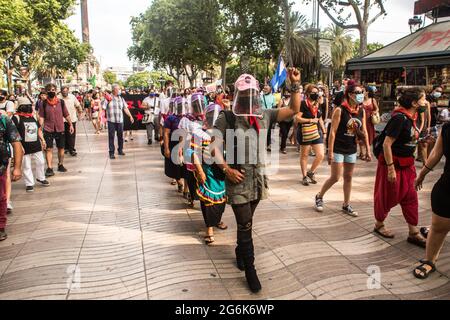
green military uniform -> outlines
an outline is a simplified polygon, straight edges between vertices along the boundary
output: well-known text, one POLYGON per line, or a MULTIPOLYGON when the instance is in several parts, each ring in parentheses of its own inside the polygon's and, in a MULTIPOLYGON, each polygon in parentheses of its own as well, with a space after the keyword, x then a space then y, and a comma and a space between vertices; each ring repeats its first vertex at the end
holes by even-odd
MULTIPOLYGON (((243 182, 239 184, 234 184, 227 180, 226 183, 226 188, 228 199, 228 204, 233 205, 239 205, 258 200, 264 200, 268 198, 268 178, 265 174, 265 165, 261 158, 257 157, 256 164, 250 164, 250 153, 258 150, 259 142, 260 139, 266 140, 267 136, 261 136, 261 134, 257 134, 257 141, 246 139, 245 148, 245 164, 239 165, 244 172, 245 178, 243 182)), ((256 118, 259 124, 260 130, 268 130, 271 123, 276 123, 279 110, 275 109, 261 110, 262 118, 256 118)), ((226 136, 226 130, 232 129, 227 121, 224 113, 221 113, 215 123, 215 128, 221 132, 224 140, 226 136)), ((236 116, 235 129, 237 130, 242 129, 245 133, 248 130, 256 130, 249 123, 246 117, 242 117, 236 116)), ((263 152, 265 155, 265 148, 263 152)))

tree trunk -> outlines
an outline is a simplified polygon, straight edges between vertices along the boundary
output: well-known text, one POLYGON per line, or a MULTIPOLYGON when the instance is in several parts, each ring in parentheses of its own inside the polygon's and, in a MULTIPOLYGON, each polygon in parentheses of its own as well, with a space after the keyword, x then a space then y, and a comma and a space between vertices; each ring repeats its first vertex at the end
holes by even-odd
POLYGON ((366 55, 367 54, 368 44, 368 27, 367 25, 365 26, 361 26, 359 30, 360 34, 360 57, 362 57, 366 55))
POLYGON ((225 88, 227 84, 226 80, 227 63, 227 57, 223 57, 221 61, 221 72, 222 86, 225 90, 225 88))
POLYGON ((285 35, 285 46, 286 54, 290 67, 294 66, 293 65, 293 60, 290 43, 291 32, 290 27, 290 7, 288 1, 289 0, 283 0, 282 4, 283 6, 284 15, 285 35))
POLYGON ((12 77, 13 69, 10 68, 8 62, 6 62, 6 66, 7 80, 7 86, 9 94, 12 94, 13 92, 13 82, 12 77))

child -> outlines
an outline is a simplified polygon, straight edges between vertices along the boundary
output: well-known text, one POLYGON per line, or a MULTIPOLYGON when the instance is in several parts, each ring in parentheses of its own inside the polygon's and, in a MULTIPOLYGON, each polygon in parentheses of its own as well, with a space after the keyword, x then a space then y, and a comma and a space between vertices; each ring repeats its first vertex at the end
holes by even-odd
POLYGON ((22 145, 24 149, 23 170, 23 174, 27 192, 33 192, 35 183, 32 168, 31 160, 34 158, 36 163, 36 181, 46 188, 50 185, 45 176, 45 160, 42 150, 45 150, 46 146, 45 140, 43 136, 42 129, 33 115, 33 110, 31 102, 26 98, 18 98, 18 107, 17 112, 12 119, 17 128, 22 140, 22 145))

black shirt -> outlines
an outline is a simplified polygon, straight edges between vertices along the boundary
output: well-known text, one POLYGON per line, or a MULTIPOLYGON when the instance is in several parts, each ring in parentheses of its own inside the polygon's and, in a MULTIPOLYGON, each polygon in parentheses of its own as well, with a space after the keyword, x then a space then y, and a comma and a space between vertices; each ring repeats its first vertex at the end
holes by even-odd
POLYGON ((401 113, 396 113, 391 119, 388 123, 386 127, 386 136, 396 139, 392 146, 392 150, 393 156, 400 157, 413 157, 417 146, 418 131, 414 126, 412 120, 405 115, 401 113))
POLYGON ((302 101, 301 104, 300 111, 302 114, 302 118, 308 119, 312 119, 319 118, 322 116, 322 111, 319 104, 317 111, 317 115, 315 117, 314 115, 311 111, 306 101, 302 101))
POLYGON ((17 128, 22 139, 22 144, 25 151, 25 155, 36 153, 42 151, 42 147, 41 143, 39 139, 38 131, 40 126, 36 119, 33 117, 18 116, 14 116, 12 119, 17 128))
POLYGON ((336 135, 334 146, 334 152, 339 154, 350 155, 357 153, 356 132, 356 127, 360 129, 363 127, 364 110, 361 106, 357 115, 353 115, 344 107, 340 105, 341 113, 341 117, 339 125, 337 130, 336 135))

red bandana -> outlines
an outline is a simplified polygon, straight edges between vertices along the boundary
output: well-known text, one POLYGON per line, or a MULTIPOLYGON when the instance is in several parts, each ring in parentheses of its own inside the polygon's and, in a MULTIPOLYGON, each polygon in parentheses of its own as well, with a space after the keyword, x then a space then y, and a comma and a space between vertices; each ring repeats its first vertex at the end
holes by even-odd
POLYGON ((356 110, 352 109, 348 102, 349 101, 345 101, 340 105, 343 107, 352 115, 358 115, 358 114, 360 110, 360 106, 358 106, 356 110))
POLYGON ((318 106, 314 107, 314 105, 310 103, 310 102, 307 98, 306 101, 307 106, 311 113, 314 117, 315 118, 317 118, 318 110, 318 106))
POLYGON ((260 130, 260 126, 259 123, 256 118, 255 116, 249 116, 248 118, 250 126, 253 126, 257 132, 258 134, 260 130))
POLYGON ((51 99, 47 98, 47 101, 48 105, 54 106, 58 104, 59 100, 56 96, 55 98, 51 99))
POLYGON ((18 116, 22 116, 28 118, 34 117, 33 116, 33 114, 31 113, 19 113, 19 112, 15 114, 18 116))

